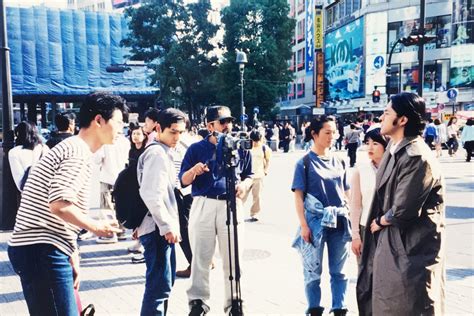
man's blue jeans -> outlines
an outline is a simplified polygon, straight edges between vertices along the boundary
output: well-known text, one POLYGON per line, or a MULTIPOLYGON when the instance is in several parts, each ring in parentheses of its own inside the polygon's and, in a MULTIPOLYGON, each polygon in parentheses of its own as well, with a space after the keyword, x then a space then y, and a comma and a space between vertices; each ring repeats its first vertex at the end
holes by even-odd
POLYGON ((320 307, 321 295, 320 281, 322 272, 322 268, 324 244, 327 244, 328 250, 328 257, 329 271, 331 279, 332 305, 332 310, 337 309, 346 309, 347 307, 345 300, 347 290, 348 280, 346 273, 346 267, 350 249, 350 243, 345 240, 343 225, 340 223, 341 217, 338 217, 338 223, 337 228, 324 228, 322 231, 322 238, 320 246, 317 248, 308 242, 308 248, 305 250, 304 269, 305 291, 308 303, 308 310, 314 308, 320 307))
POLYGON ((8 252, 9 258, 14 270, 20 277, 24 295, 30 315, 55 315, 78 316, 78 310, 74 294, 73 283, 73 275, 72 268, 69 262, 69 256, 64 253, 54 246, 49 244, 37 244, 33 245, 9 247, 8 252))
POLYGON ((167 301, 170 295, 171 290, 174 283, 176 270, 175 245, 168 243, 164 237, 159 235, 158 230, 153 232, 139 237, 144 249, 144 255, 146 266, 146 276, 145 291, 140 314, 141 316, 162 315, 166 315, 167 301))

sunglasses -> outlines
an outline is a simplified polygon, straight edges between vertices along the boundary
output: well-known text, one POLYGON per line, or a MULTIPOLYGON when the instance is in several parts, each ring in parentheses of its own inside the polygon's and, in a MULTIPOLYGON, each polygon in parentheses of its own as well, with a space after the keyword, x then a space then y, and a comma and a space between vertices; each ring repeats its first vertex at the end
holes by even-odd
POLYGON ((226 119, 222 119, 218 120, 221 125, 223 125, 227 123, 232 123, 233 121, 233 119, 229 118, 224 118, 226 119))

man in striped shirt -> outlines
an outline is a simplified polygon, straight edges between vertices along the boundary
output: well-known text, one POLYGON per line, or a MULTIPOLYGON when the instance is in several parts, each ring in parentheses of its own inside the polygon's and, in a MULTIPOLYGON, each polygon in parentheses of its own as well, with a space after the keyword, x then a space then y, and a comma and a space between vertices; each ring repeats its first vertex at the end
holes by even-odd
POLYGON ((81 227, 99 236, 109 237, 120 231, 116 222, 100 221, 93 220, 87 215, 91 172, 91 156, 103 145, 112 143, 123 124, 123 114, 126 110, 125 101, 120 97, 105 93, 92 93, 86 97, 79 114, 80 131, 78 135, 70 137, 56 146, 40 160, 31 172, 25 185, 13 232, 9 243, 8 254, 14 270, 20 277, 25 298, 31 315, 77 315, 77 307, 73 290, 79 288, 79 260, 76 240, 81 227))

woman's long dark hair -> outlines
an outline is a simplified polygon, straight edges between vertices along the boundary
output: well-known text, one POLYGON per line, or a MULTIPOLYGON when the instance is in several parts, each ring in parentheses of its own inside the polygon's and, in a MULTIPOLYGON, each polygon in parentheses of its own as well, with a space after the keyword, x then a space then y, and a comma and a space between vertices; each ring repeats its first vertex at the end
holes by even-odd
POLYGON ((41 144, 42 142, 40 137, 36 126, 32 122, 23 121, 16 126, 14 130, 15 138, 15 145, 17 146, 21 145, 24 149, 28 149, 33 150, 37 144, 41 144))
POLYGON ((457 120, 457 118, 453 116, 453 117, 450 118, 447 125, 448 126, 452 125, 454 120, 458 121, 457 120))

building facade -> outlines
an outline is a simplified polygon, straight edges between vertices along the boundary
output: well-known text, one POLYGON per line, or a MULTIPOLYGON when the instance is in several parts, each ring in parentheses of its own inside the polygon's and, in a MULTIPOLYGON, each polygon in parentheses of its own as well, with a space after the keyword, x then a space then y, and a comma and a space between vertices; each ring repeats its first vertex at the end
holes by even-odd
MULTIPOLYGON (((292 15, 297 21, 292 59, 288 65, 295 73, 295 81, 289 86, 288 93, 279 103, 283 117, 305 116, 307 107, 313 108, 312 113, 321 114, 325 112, 337 113, 378 112, 387 104, 387 92, 393 94, 405 91, 416 92, 420 81, 419 75, 418 46, 404 46, 399 43, 395 46, 398 39, 409 36, 413 30, 419 29, 420 0, 327 0, 323 1, 305 0, 289 0, 292 15), (306 59, 308 55, 301 51, 311 46, 303 43, 311 41, 316 44, 318 29, 314 13, 318 11, 318 6, 322 9, 324 35, 322 52, 323 58, 306 59), (372 92, 376 89, 381 92, 380 102, 373 104, 372 99, 372 92), (317 78, 318 66, 324 71, 324 78, 318 82, 317 78), (388 58, 393 48, 391 63, 387 70, 388 58), (321 103, 316 95, 324 94, 324 99, 321 103), (324 64, 319 66, 317 60, 324 64)), ((458 93, 455 110, 467 110, 474 106, 474 0, 426 0, 425 11, 425 34, 434 35, 436 39, 424 46, 424 66, 423 95, 433 115, 453 112, 453 102, 447 98, 447 89, 456 88, 458 93)))

